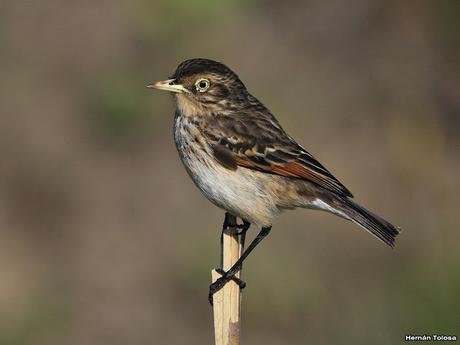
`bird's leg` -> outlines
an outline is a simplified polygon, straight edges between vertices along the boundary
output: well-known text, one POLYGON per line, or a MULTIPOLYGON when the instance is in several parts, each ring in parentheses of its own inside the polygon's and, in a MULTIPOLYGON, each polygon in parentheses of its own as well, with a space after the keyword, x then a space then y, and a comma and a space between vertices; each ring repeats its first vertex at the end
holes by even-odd
MULTIPOLYGON (((245 244, 246 234, 249 229, 251 224, 247 221, 243 219, 243 224, 237 226, 241 228, 241 231, 237 234, 241 236, 240 240, 241 248, 241 253, 245 252, 244 251, 245 244)), ((240 270, 242 269, 242 265, 241 264, 240 270)))
MULTIPOLYGON (((243 219, 243 224, 231 224, 230 218, 230 214, 226 211, 223 226, 220 238, 220 245, 221 249, 220 258, 220 268, 214 269, 220 274, 224 276, 225 272, 223 269, 223 241, 224 231, 231 227, 235 227, 243 229, 237 234, 241 236, 241 242, 242 250, 244 249, 244 245, 246 234, 250 226, 249 222, 243 219)), ((237 283, 242 290, 246 285, 246 283, 234 275, 229 278, 237 283)))
POLYGON ((242 245, 244 250, 244 246, 245 238, 246 234, 249 229, 251 224, 247 221, 243 219, 243 224, 237 224, 236 227, 241 229, 241 231, 237 234, 243 237, 241 239, 241 243, 242 245))
POLYGON ((210 285, 210 289, 208 299, 211 305, 213 304, 213 295, 218 291, 229 281, 233 279, 235 274, 241 269, 243 263, 246 258, 257 245, 270 233, 271 227, 263 227, 259 233, 256 237, 250 244, 247 249, 243 252, 241 256, 232 267, 228 271, 223 273, 222 277, 218 278, 215 282, 210 285))

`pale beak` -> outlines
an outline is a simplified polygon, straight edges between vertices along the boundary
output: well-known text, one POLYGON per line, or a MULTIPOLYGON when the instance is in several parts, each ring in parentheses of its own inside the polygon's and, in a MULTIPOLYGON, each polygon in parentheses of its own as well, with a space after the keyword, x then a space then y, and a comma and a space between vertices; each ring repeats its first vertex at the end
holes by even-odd
POLYGON ((169 79, 167 80, 161 81, 147 85, 147 88, 154 88, 156 89, 168 91, 176 93, 187 93, 191 92, 181 85, 177 84, 170 84, 176 80, 174 79, 169 79))

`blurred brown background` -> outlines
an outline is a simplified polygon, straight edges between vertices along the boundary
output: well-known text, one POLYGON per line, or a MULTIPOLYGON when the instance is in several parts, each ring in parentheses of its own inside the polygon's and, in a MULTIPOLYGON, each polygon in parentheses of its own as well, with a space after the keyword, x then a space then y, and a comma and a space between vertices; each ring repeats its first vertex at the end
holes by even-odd
POLYGON ((207 0, 185 1, 2 1, 0 8, 0 344, 99 344, 213 344, 211 309, 206 301, 211 269, 218 264, 218 240, 224 213, 206 201, 189 179, 177 156, 172 137, 173 104, 169 95, 145 89, 146 83, 167 78, 182 60, 194 57, 207 57, 225 62, 238 73, 249 89, 275 113, 287 131, 314 154, 353 191, 358 201, 404 228, 395 250, 390 250, 354 225, 325 213, 300 210, 284 214, 274 225, 274 231, 248 260, 243 274, 248 284, 243 301, 243 344, 403 344, 404 334, 460 333, 460 253, 459 249, 460 163, 460 1, 244 1, 220 2, 207 0))

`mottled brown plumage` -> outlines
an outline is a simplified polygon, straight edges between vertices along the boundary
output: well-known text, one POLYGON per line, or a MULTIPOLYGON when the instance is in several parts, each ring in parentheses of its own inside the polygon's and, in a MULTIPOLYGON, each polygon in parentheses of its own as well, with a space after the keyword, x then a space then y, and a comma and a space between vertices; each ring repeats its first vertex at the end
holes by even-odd
POLYGON ((219 148, 217 151, 221 156, 225 150, 227 164, 231 160, 239 166, 288 177, 293 177, 313 182, 319 186, 338 194, 351 197, 351 193, 322 165, 309 153, 286 134, 272 116, 268 117, 269 111, 262 113, 249 108, 238 112, 235 116, 221 115, 215 115, 206 124, 206 130, 202 131, 212 145, 219 148))
POLYGON ((246 221, 269 229, 273 219, 285 210, 298 207, 325 210, 360 225, 389 246, 393 246, 399 229, 355 203, 349 190, 306 150, 287 134, 270 111, 249 92, 237 75, 222 63, 206 59, 191 59, 180 64, 169 80, 150 85, 156 88, 173 92, 177 105, 174 126, 174 137, 180 157, 193 181, 209 200, 226 211, 246 221))

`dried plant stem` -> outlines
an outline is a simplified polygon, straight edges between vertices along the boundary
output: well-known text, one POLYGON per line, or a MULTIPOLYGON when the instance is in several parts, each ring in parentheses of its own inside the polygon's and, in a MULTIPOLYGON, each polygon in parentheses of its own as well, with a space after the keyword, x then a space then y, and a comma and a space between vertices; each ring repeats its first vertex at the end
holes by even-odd
MULTIPOLYGON (((214 320, 215 342, 216 345, 240 345, 240 320, 241 292, 238 284, 231 280, 219 291, 214 294, 213 303, 214 320)), ((223 232, 223 270, 228 271, 239 258, 242 252, 241 236, 238 235, 238 229, 235 227, 230 227, 223 232)), ((214 270, 212 272, 212 282, 216 281, 221 275, 214 270)), ((236 224, 236 218, 230 215, 229 224, 236 224)), ((235 276, 240 277, 240 272, 235 276)))

